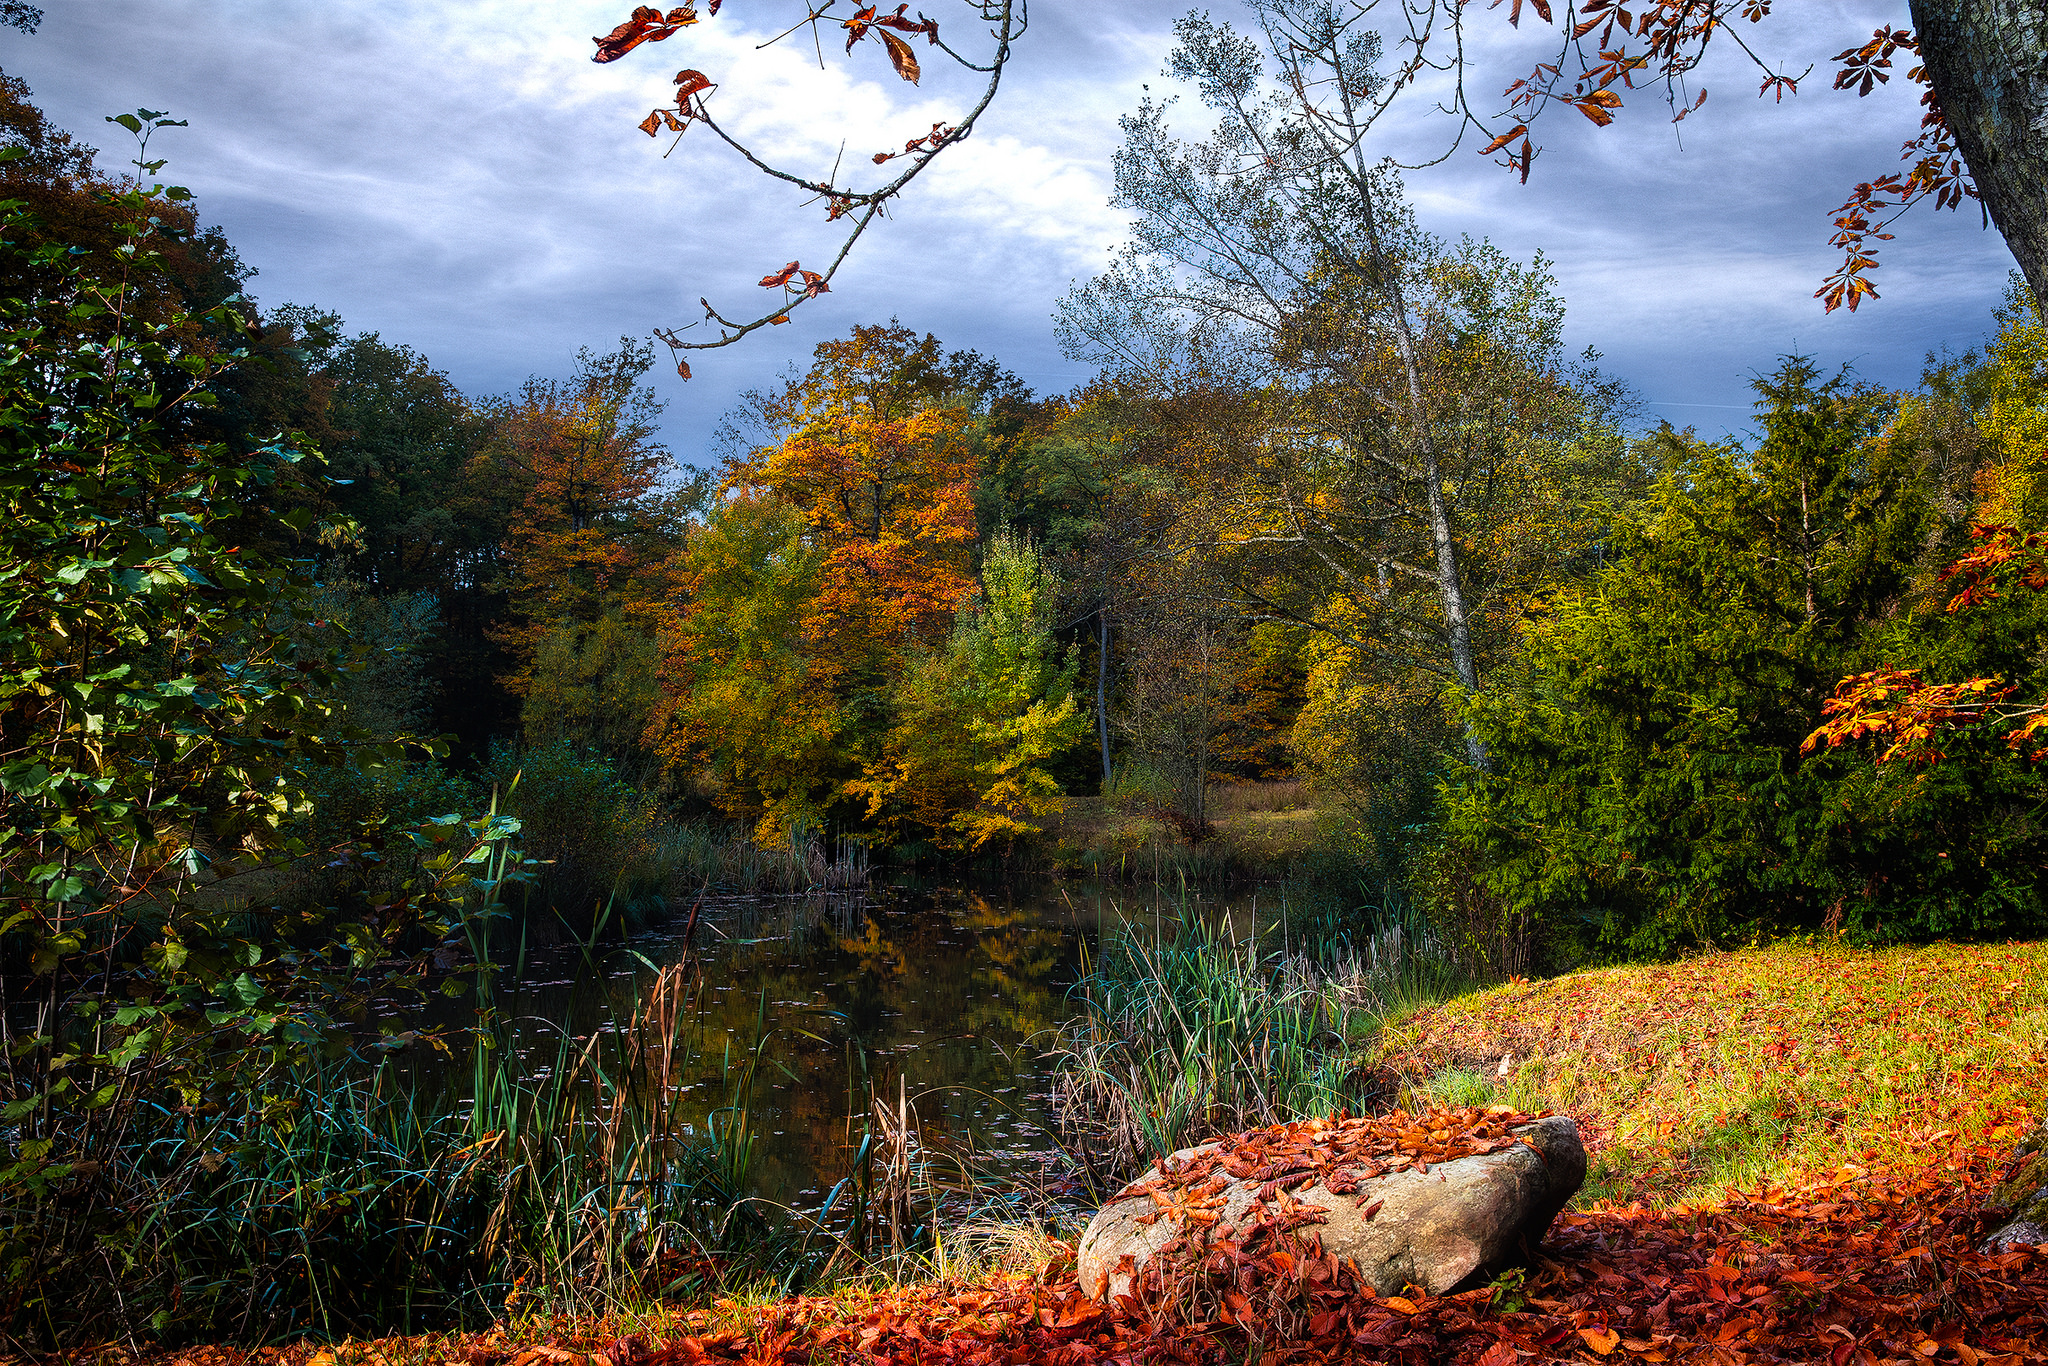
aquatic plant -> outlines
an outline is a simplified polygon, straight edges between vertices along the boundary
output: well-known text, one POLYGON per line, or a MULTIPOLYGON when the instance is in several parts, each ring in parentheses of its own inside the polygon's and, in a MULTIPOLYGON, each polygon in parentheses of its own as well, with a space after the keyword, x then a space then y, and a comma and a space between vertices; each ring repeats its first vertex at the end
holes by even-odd
POLYGON ((1125 929, 1106 938, 1075 989, 1082 1013, 1052 1037, 1053 1105, 1065 1141, 1099 1191, 1114 1187, 1157 1159, 1218 1134, 1370 1105, 1379 1092, 1381 1079, 1362 1064, 1357 1046, 1391 1015, 1453 993, 1461 984, 1426 939, 1394 923, 1354 944, 1340 939, 1300 948, 1278 915, 1266 933, 1235 934, 1184 910, 1154 930, 1125 929))

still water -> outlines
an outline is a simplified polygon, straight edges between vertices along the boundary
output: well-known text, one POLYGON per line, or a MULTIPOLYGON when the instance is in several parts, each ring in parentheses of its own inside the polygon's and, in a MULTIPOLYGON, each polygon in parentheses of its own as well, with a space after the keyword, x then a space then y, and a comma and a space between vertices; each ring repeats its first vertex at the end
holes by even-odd
MULTIPOLYGON (((1045 1178, 1053 1155, 1044 1050, 1054 1029, 1075 1013, 1069 990, 1103 930, 1178 912, 1182 894, 1063 884, 1003 890, 889 889, 860 894, 707 899, 691 934, 700 971, 692 995, 692 1055, 684 1080, 687 1109, 702 1115, 729 1103, 736 1073, 759 1039, 765 1040, 747 1114, 757 1137, 752 1183, 758 1197, 778 1205, 813 1209, 847 1169, 870 1095, 908 1099, 925 1151, 972 1164, 978 1181, 1028 1187, 1045 1178)), ((561 1030, 579 1039, 627 1017, 652 970, 684 959, 686 919, 680 915, 587 954, 571 945, 528 954, 518 983, 501 982, 501 1000, 520 1016, 520 1048, 537 1064, 552 1056, 561 1030)), ((1248 924, 1258 913, 1254 894, 1201 898, 1186 897, 1203 916, 1248 924)))

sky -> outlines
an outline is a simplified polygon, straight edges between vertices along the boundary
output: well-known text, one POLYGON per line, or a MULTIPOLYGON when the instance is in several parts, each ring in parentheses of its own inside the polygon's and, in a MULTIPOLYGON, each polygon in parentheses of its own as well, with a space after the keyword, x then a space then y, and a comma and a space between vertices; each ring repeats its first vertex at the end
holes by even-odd
MULTIPOLYGON (((760 276, 795 258, 813 266, 837 247, 822 210, 760 176, 698 128, 673 148, 634 129, 684 66, 713 75, 720 119, 790 169, 822 176, 843 148, 850 164, 958 115, 980 84, 927 56, 919 87, 898 80, 876 43, 818 58, 802 37, 757 46, 806 11, 792 0, 727 0, 719 16, 605 67, 591 63, 591 35, 608 32, 633 6, 614 0, 49 0, 35 36, 0 29, 0 62, 62 127, 103 148, 102 167, 120 170, 135 149, 104 116, 144 107, 190 121, 151 143, 166 183, 187 185, 257 273, 249 289, 263 307, 305 303, 421 352, 472 395, 510 392, 528 375, 567 374, 576 352, 695 320, 701 295, 736 317, 758 316, 760 276)), ((1644 416, 1715 434, 1748 430, 1751 375, 1793 349, 1894 387, 1913 384, 1929 350, 1981 345, 2014 263, 1976 211, 1908 214, 1874 277, 1883 299, 1827 316, 1812 295, 1837 258, 1827 243, 1831 210, 1855 183, 1893 170, 1917 123, 1916 94, 1902 78, 1866 100, 1828 88, 1826 60, 1885 23, 1907 24, 1906 0, 1802 0, 1742 34, 1764 56, 1815 72, 1783 105, 1756 98, 1756 78, 1732 47, 1698 73, 1709 104, 1675 129, 1655 92, 1631 94, 1616 125, 1603 130, 1559 109, 1538 130, 1545 149, 1527 186, 1468 150, 1408 177, 1409 194, 1426 229, 1488 238, 1516 257, 1547 256, 1568 306, 1568 345, 1595 348, 1642 399, 1644 416)), ((684 461, 709 462, 716 422, 744 391, 770 385, 823 339, 889 318, 1000 360, 1041 392, 1071 389, 1091 372, 1059 354, 1052 321, 1061 294, 1100 271, 1129 221, 1109 204, 1118 115, 1176 88, 1161 72, 1186 0, 1039 0, 996 102, 972 139, 944 153, 860 245, 826 297, 734 347, 692 355, 693 380, 655 371, 668 444, 684 461)), ((1496 91, 1547 55, 1544 39, 1474 5, 1472 89, 1496 91)), ((1416 160, 1448 133, 1416 100, 1374 150, 1416 160)), ((924 0, 955 45, 974 34, 960 0, 924 0)), ((1210 0, 1214 18, 1240 16, 1230 0, 1210 0)))

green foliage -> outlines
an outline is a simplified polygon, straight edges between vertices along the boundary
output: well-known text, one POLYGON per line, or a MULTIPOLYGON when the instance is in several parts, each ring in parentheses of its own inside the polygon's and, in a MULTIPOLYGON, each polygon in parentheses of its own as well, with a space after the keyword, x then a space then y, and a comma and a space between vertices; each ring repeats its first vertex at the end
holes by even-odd
POLYGON ((802 619, 821 582, 822 554, 806 541, 804 521, 794 508, 772 497, 737 497, 719 502, 690 541, 683 562, 692 609, 676 629, 675 661, 668 670, 661 750, 678 767, 695 764, 730 809, 757 809, 762 843, 775 843, 793 820, 814 819, 830 802, 843 772, 839 736, 845 723, 835 699, 814 682, 815 665, 806 648, 802 619))
POLYGON ((1525 659, 1463 709, 1495 761, 1495 774, 1460 773, 1447 788, 1450 831, 1506 914, 1540 921, 1568 944, 1587 930, 1603 952, 1641 954, 1769 934, 1787 926, 1833 924, 1871 938, 2008 931, 2039 924, 2034 784, 2021 770, 1957 767, 1930 774, 1880 772, 1850 755, 1799 755, 1835 682, 1885 656, 1899 641, 1949 629, 1896 614, 1911 591, 1932 512, 1920 465, 1877 434, 1889 411, 1883 396, 1820 378, 1797 357, 1758 384, 1765 439, 1754 453, 1702 446, 1658 486, 1646 521, 1617 540, 1612 559, 1583 586, 1560 591, 1528 629, 1525 659))
POLYGON ((653 843, 663 823, 658 801, 621 775, 617 762, 601 751, 558 740, 522 748, 499 742, 480 780, 502 794, 504 808, 520 820, 523 853, 530 862, 526 882, 513 899, 530 912, 552 911, 566 917, 579 935, 615 896, 627 907, 659 896, 667 880, 661 861, 653 856, 653 843))
POLYGON ((1042 833, 1041 821, 1060 810, 1063 789, 1050 766, 1088 738, 1073 689, 1079 663, 1071 651, 1061 651, 1051 632, 1051 612, 1059 585, 1030 544, 1004 531, 993 538, 984 557, 981 590, 959 618, 946 649, 916 660, 900 688, 900 718, 889 737, 886 756, 848 786, 868 799, 868 817, 875 820, 896 804, 893 824, 918 823, 945 842, 976 851, 995 841, 1007 849, 1018 840, 1042 833))
POLYGON ((654 634, 617 611, 609 611, 593 622, 564 621, 540 639, 533 657, 521 722, 528 745, 559 744, 592 748, 627 762, 641 755, 648 718, 655 712, 660 698, 660 650, 654 634))
MULTIPOLYGON (((217 877, 295 848, 287 829, 307 813, 310 770, 397 759, 392 744, 341 744, 332 628, 316 625, 309 564, 277 559, 227 536, 268 470, 306 457, 281 440, 252 465, 199 434, 188 415, 212 402, 212 384, 243 355, 194 343, 207 332, 239 334, 238 315, 138 317, 129 306, 162 285, 152 197, 136 190, 112 202, 133 224, 125 244, 107 254, 0 243, 10 262, 26 253, 44 289, 37 299, 0 298, 0 734, 0 984, 7 992, 0 1176, 0 1305, 8 1329, 62 1330, 58 1296, 119 1260, 153 1210, 128 1204, 97 1178, 123 1161, 126 1140, 149 1115, 200 1115, 277 1102, 279 1079, 335 1049, 337 1021, 420 978, 412 952, 435 945, 490 899, 508 871, 509 818, 438 816, 405 835, 410 871, 387 902, 302 911, 244 910, 217 877)), ((277 544, 314 531, 310 516, 275 526, 277 544)), ((14 203, 1 218, 12 240, 22 216, 14 203)), ((374 843, 342 857, 376 861, 374 843)))

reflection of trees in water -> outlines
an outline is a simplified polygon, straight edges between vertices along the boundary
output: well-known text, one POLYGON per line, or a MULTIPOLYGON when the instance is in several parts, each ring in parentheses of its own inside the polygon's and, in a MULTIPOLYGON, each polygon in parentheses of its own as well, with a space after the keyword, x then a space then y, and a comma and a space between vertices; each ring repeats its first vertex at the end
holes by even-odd
POLYGON ((960 927, 972 932, 975 954, 967 973, 982 989, 971 1002, 962 1001, 966 1027, 977 1033, 1003 1031, 1012 1036, 1002 1042, 1012 1045, 1052 1026, 1064 1011, 1063 988, 1058 984, 1071 952, 1069 931, 1042 924, 1042 913, 1012 904, 998 904, 970 892, 960 927))
POLYGON ((757 1086, 753 1123, 762 1137, 757 1178, 764 1192, 782 1199, 841 1174, 850 1105, 865 1111, 862 1070, 878 1091, 894 1092, 899 1072, 913 1093, 925 1093, 920 1115, 930 1128, 974 1131, 993 1109, 982 1097, 1030 1089, 1030 1055, 1017 1047, 1065 1013, 1064 979, 1072 956, 1071 933, 1037 908, 970 895, 949 904, 892 909, 857 896, 748 902, 715 907, 697 936, 703 969, 691 1016, 696 1047, 684 1074, 692 1109, 706 1113, 726 1102, 725 1058, 738 1060, 752 1045, 765 998, 770 1045, 757 1086))

